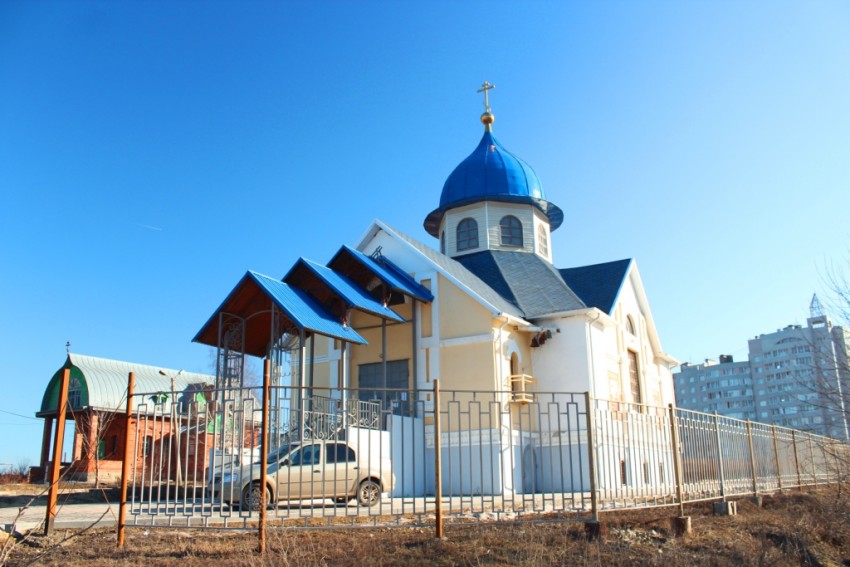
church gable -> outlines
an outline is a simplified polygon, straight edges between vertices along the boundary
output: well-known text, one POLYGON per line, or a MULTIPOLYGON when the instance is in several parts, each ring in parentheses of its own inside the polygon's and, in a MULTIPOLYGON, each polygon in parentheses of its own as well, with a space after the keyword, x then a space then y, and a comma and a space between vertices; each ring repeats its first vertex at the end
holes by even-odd
POLYGON ((663 362, 672 366, 679 363, 663 351, 640 275, 636 263, 632 261, 627 272, 610 314, 627 331, 633 329, 635 335, 645 336, 653 361, 663 362))

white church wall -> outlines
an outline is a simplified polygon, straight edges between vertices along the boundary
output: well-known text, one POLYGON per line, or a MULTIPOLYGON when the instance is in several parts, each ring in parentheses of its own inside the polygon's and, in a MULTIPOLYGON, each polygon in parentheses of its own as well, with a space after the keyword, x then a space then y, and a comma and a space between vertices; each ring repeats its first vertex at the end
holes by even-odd
MULTIPOLYGON (((441 485, 443 496, 448 497, 455 495, 507 495, 513 493, 522 493, 523 465, 523 448, 530 443, 516 432, 509 432, 505 430, 486 429, 471 431, 443 433, 441 437, 442 480, 441 485)), ((433 426, 425 426, 426 447, 425 454, 425 494, 431 495, 435 494, 435 451, 433 426)))
POLYGON ((553 329, 552 338, 547 340, 544 345, 531 349, 532 365, 532 374, 536 381, 536 390, 542 392, 583 392, 588 390, 591 365, 587 336, 585 318, 579 316, 570 318, 541 320, 538 325, 548 329, 553 329))

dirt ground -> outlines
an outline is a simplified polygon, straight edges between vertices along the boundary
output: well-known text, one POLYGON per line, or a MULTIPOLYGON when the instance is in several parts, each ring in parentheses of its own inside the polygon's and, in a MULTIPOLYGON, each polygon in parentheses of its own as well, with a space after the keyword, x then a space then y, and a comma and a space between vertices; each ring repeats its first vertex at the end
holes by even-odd
POLYGON ((266 556, 257 553, 257 533, 174 529, 128 528, 126 550, 116 551, 116 529, 58 532, 47 538, 37 534, 7 542, 7 565, 83 565, 90 567, 113 565, 158 565, 187 567, 205 565, 391 565, 561 565, 768 566, 850 566, 850 501, 847 487, 832 487, 813 492, 796 492, 764 497, 762 508, 749 501, 739 501, 737 517, 713 517, 710 504, 687 507, 685 512, 692 517, 693 533, 686 537, 673 537, 668 520, 677 512, 676 507, 604 514, 608 533, 602 540, 587 540, 583 523, 508 524, 486 523, 446 526, 444 540, 435 540, 433 528, 409 528, 326 530, 269 530, 266 556))

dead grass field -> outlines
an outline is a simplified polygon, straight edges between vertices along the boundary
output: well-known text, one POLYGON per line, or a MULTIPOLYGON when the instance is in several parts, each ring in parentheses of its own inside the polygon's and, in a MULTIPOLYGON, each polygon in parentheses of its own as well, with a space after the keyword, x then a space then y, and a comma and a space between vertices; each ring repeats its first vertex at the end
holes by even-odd
POLYGON ((714 517, 709 505, 689 506, 686 511, 692 518, 694 533, 684 538, 673 538, 668 521, 677 509, 669 508, 606 514, 608 533, 604 540, 586 541, 582 524, 473 524, 466 526, 446 525, 444 540, 435 540, 431 528, 407 528, 310 531, 302 530, 269 530, 268 551, 264 557, 256 553, 256 533, 162 529, 127 529, 127 549, 121 553, 115 549, 115 529, 92 530, 76 536, 71 532, 58 532, 48 538, 36 534, 16 543, 7 565, 83 565, 90 567, 113 565, 158 565, 187 567, 204 565, 289 566, 312 565, 553 565, 776 566, 850 566, 850 502, 846 488, 831 487, 814 492, 792 492, 765 498, 761 508, 748 501, 739 501, 737 517, 714 517))

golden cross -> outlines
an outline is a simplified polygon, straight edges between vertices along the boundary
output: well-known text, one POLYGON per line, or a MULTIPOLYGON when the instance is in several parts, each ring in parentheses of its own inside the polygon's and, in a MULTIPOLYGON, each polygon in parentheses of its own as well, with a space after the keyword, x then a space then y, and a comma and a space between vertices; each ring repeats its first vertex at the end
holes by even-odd
POLYGON ((496 87, 487 81, 486 81, 482 84, 482 88, 475 91, 479 93, 484 92, 484 104, 486 113, 490 113, 488 91, 496 87))

